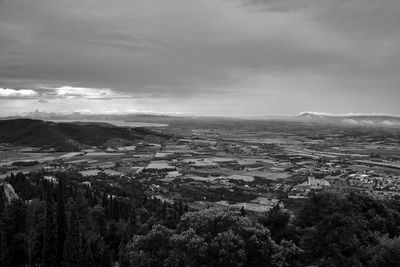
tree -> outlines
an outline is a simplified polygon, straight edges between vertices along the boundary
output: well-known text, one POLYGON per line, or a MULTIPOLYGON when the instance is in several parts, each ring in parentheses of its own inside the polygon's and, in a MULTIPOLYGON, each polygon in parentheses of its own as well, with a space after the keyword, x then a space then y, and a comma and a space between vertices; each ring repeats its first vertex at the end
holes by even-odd
POLYGON ((280 251, 273 256, 272 259, 274 263, 276 266, 285 267, 292 267, 303 266, 299 260, 304 254, 304 251, 297 246, 291 241, 282 240, 279 244, 280 246, 280 251))
POLYGON ((289 225, 290 219, 290 214, 286 211, 284 211, 278 203, 273 208, 266 212, 266 214, 260 217, 259 222, 270 230, 272 239, 279 243, 283 239, 289 239, 294 237, 293 233, 294 229, 289 225))
POLYGON ((242 216, 245 216, 246 214, 246 210, 245 212, 244 206, 242 206, 240 212, 242 216))
POLYGON ((41 256, 42 252, 42 240, 46 225, 46 216, 45 218, 46 210, 46 202, 37 200, 33 200, 27 204, 26 219, 27 244, 28 264, 30 266, 36 265, 40 263, 41 256))
POLYGON ((0 213, 0 266, 6 266, 7 245, 6 242, 6 234, 3 228, 3 213, 0 213))
POLYGON ((252 222, 248 217, 244 217, 238 212, 208 209, 200 211, 187 213, 182 217, 175 231, 157 224, 147 235, 135 235, 128 247, 128 254, 132 265, 137 266, 258 266, 281 266, 286 263, 286 259, 290 259, 293 264, 299 253, 289 253, 297 250, 296 246, 292 244, 293 249, 289 250, 276 244, 270 237, 268 229, 257 223, 252 222))
POLYGON ((56 229, 55 214, 53 204, 49 199, 46 204, 45 227, 43 247, 42 254, 42 262, 43 266, 47 267, 52 267, 57 266, 57 234, 56 229))
POLYGON ((18 199, 13 199, 10 204, 6 204, 4 212, 0 223, 0 227, 2 228, 2 245, 4 249, 4 261, 6 266, 17 265, 21 265, 25 262, 27 258, 26 251, 26 238, 25 223, 26 205, 22 200, 18 199))
POLYGON ((169 229, 165 227, 160 225, 156 225, 147 235, 143 236, 138 235, 134 237, 130 244, 128 246, 128 253, 131 265, 134 266, 162 266, 169 254, 169 239, 173 232, 169 229))
POLYGON ((207 252, 209 248, 208 244, 206 243, 204 239, 196 234, 193 229, 189 229, 180 233, 177 233, 172 236, 169 241, 170 245, 172 248, 169 254, 166 265, 171 266, 199 266, 204 265, 207 261, 207 252))
POLYGON ((57 193, 58 200, 57 205, 57 250, 58 252, 57 259, 59 266, 60 266, 63 260, 63 256, 64 244, 66 237, 67 226, 66 223, 65 202, 64 194, 65 190, 65 179, 64 175, 63 175, 59 177, 59 181, 57 193))
MULTIPOLYGON (((372 258, 379 254, 373 248, 378 248, 382 246, 379 244, 381 236, 387 235, 389 239, 398 234, 400 228, 397 224, 400 215, 396 209, 397 204, 386 201, 380 201, 365 195, 357 194, 350 194, 346 196, 340 196, 328 194, 314 194, 309 200, 296 219, 296 223, 300 230, 300 242, 301 248, 305 250, 305 264, 329 265, 338 266, 359 266, 368 265, 372 258), (388 205, 392 205, 392 209, 388 209, 388 205)), ((386 250, 379 250, 383 253, 386 250)))
POLYGON ((398 237, 391 239, 386 235, 379 237, 379 244, 372 248, 371 254, 373 255, 372 259, 368 263, 369 266, 378 266, 385 267, 396 266, 400 266, 400 237, 398 237))
POLYGON ((76 266, 80 266, 83 257, 82 244, 79 219, 78 212, 75 202, 74 204, 69 218, 67 231, 66 238, 64 244, 64 248, 63 253, 64 263, 68 266, 72 267, 76 266))
POLYGON ((127 256, 127 245, 131 237, 132 237, 136 230, 136 222, 137 224, 136 217, 136 209, 134 204, 132 202, 131 207, 131 211, 130 209, 128 220, 124 226, 120 244, 119 247, 119 261, 121 266, 129 266, 129 259, 127 256))

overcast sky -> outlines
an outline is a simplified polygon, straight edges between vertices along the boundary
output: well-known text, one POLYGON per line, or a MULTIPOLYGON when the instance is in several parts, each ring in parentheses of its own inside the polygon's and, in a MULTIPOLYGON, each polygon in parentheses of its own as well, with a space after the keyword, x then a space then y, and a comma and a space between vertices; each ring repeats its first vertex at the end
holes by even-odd
POLYGON ((237 116, 294 114, 304 111, 313 111, 335 113, 369 113, 400 114, 400 0, 93 0, 0 0, 0 113, 6 115, 35 110, 64 112, 111 113, 140 111, 237 116))

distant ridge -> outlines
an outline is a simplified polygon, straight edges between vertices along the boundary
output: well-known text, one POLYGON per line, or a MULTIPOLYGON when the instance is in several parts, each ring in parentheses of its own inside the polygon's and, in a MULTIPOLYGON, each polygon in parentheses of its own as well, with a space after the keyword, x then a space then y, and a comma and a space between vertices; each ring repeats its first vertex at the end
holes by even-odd
POLYGON ((329 123, 347 125, 359 126, 382 127, 400 127, 400 116, 389 115, 381 114, 333 114, 313 112, 303 112, 294 118, 301 121, 307 121, 325 123, 329 123))
POLYGON ((83 148, 93 146, 112 146, 112 144, 118 143, 126 145, 145 140, 153 141, 168 138, 168 136, 143 128, 124 128, 105 123, 58 123, 40 120, 28 119, 13 119, 9 120, 0 120, 0 143, 8 143, 18 145, 23 145, 35 147, 54 148, 59 151, 77 151, 83 148))
POLYGON ((216 124, 224 122, 241 121, 275 121, 305 123, 332 124, 338 126, 352 126, 373 127, 400 128, 400 116, 383 114, 335 114, 309 111, 294 115, 257 116, 235 117, 207 116, 183 115, 175 115, 137 114, 85 114, 77 112, 71 113, 51 113, 34 111, 36 112, 27 113, 25 117, 16 116, 12 117, 0 118, 0 120, 19 119, 25 118, 42 120, 59 122, 68 121, 78 121, 85 122, 94 121, 108 123, 113 123, 112 121, 130 122, 139 123, 149 123, 166 124, 175 127, 186 127, 189 125, 200 125, 204 123, 212 124, 216 124))
POLYGON ((400 120, 400 115, 396 115, 377 113, 352 113, 338 114, 321 112, 305 111, 307 112, 302 112, 296 116, 307 116, 326 117, 382 117, 399 118, 400 120))

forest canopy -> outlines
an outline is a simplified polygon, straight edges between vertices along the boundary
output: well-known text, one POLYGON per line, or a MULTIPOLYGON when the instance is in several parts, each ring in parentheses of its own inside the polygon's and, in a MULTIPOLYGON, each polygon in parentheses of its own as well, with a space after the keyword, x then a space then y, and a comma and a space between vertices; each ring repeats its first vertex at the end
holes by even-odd
POLYGON ((138 182, 130 181, 129 185, 118 189, 93 182, 91 187, 82 184, 82 178, 75 173, 56 173, 57 183, 46 180, 42 172, 36 173, 11 175, 5 182, 12 185, 18 196, 10 201, 0 189, 0 266, 112 266, 117 263, 121 266, 327 266, 400 266, 400 203, 394 200, 379 200, 363 194, 351 194, 344 196, 321 193, 312 195, 298 212, 294 213, 277 205, 266 213, 251 213, 244 210, 209 209, 193 210, 182 199, 170 203, 148 196, 138 182))

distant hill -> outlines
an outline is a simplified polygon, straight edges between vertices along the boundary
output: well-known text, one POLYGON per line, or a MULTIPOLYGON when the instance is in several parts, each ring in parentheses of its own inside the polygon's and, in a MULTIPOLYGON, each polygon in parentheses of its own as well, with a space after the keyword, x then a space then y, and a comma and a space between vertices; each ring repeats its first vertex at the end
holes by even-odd
POLYGON ((321 113, 305 112, 295 117, 295 120, 320 123, 338 124, 352 126, 359 126, 382 127, 400 127, 400 117, 387 115, 367 115, 369 114, 363 115, 330 115, 321 113))
POLYGON ((143 128, 124 128, 105 123, 98 124, 96 123, 58 123, 46 121, 30 119, 13 119, 9 120, 0 120, 0 143, 9 143, 17 145, 23 145, 37 147, 55 148, 60 151, 76 151, 84 147, 93 146, 106 146, 109 144, 119 144, 128 145, 136 142, 145 140, 152 141, 158 141, 168 139, 167 135, 161 134, 154 131, 143 128))

